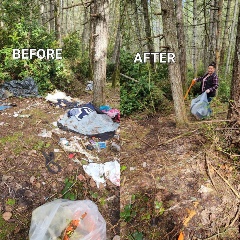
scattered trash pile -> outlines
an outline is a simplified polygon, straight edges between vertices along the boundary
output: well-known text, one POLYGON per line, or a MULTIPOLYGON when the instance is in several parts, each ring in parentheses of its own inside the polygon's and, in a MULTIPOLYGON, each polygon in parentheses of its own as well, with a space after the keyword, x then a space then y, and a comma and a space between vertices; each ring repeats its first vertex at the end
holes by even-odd
POLYGON ((33 79, 31 78, 25 78, 25 79, 21 81, 15 80, 9 81, 11 82, 6 82, 2 85, 0 87, 0 99, 4 99, 8 98, 12 96, 19 97, 34 97, 38 96, 38 89, 37 85, 33 79))
POLYGON ((65 240, 102 240, 106 239, 106 223, 102 216, 98 210, 97 206, 90 200, 86 200, 72 201, 64 199, 57 199, 57 200, 47 203, 39 207, 33 211, 31 225, 29 235, 30 240, 50 240, 48 239, 65 240))
MULTIPOLYGON (((57 90, 48 94, 45 98, 51 105, 65 110, 65 114, 52 124, 55 126, 50 130, 44 129, 40 129, 38 137, 47 138, 52 138, 58 136, 58 142, 59 148, 53 149, 49 152, 42 151, 42 155, 44 156, 46 169, 52 174, 57 174, 61 172, 63 168, 58 160, 58 153, 63 151, 70 161, 77 163, 88 176, 95 182, 97 187, 105 186, 111 182, 116 186, 120 186, 120 172, 119 155, 120 151, 119 136, 120 111, 107 106, 95 107, 91 102, 86 103, 78 99, 74 99, 67 95, 63 92, 57 90), (77 135, 70 137, 68 132, 77 133, 77 135), (104 151, 108 151, 111 153, 107 158, 104 151)), ((71 202, 67 200, 59 199, 58 200, 48 203, 33 211, 31 228, 29 234, 31 240, 42 239, 70 239, 102 240, 106 239, 106 224, 95 204, 88 200, 71 202)), ((0 86, 0 99, 4 100, 10 97, 27 97, 38 96, 38 89, 36 84, 32 78, 27 78, 22 81, 13 80, 0 86)), ((0 112, 16 105, 12 103, 4 103, 0 101, 0 112)), ((14 112, 13 117, 30 117, 30 115, 22 114, 22 108, 18 112, 14 112)), ((80 181, 86 178, 81 174, 77 177, 80 181)), ((92 83, 89 83, 88 89, 92 91, 92 83)))

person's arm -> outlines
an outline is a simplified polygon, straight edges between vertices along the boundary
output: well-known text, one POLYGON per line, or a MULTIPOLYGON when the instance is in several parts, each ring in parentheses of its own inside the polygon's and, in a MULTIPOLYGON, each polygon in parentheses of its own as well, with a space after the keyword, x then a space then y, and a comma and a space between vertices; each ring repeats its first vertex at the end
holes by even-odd
POLYGON ((213 78, 213 84, 211 88, 209 88, 210 92, 212 92, 216 91, 217 87, 218 89, 219 84, 218 81, 219 83, 218 78, 218 77, 216 74, 213 78))
POLYGON ((204 76, 193 79, 196 81, 194 82, 202 82, 202 81, 206 75, 206 73, 204 76))

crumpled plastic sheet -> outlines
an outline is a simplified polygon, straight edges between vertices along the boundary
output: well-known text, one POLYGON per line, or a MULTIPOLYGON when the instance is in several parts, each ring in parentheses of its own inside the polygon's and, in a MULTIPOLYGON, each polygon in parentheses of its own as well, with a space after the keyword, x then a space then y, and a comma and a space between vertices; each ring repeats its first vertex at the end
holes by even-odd
POLYGON ((197 117, 198 119, 202 119, 210 116, 212 111, 211 110, 209 103, 207 99, 207 94, 208 93, 204 92, 196 98, 191 101, 191 113, 197 117))
POLYGON ((86 173, 93 178, 98 188, 101 182, 105 187, 106 183, 106 179, 105 178, 109 179, 114 185, 119 186, 120 186, 120 165, 118 161, 116 159, 115 161, 107 162, 103 164, 101 162, 100 164, 96 163, 89 163, 88 165, 84 165, 83 168, 86 173))
POLYGON ((6 94, 6 91, 11 92, 13 96, 20 97, 24 97, 37 96, 38 94, 38 87, 33 78, 28 77, 23 80, 13 80, 9 82, 5 82, 4 84, 0 86, 0 99, 6 98, 8 94, 6 94))
POLYGON ((68 101, 69 102, 73 101, 72 100, 72 98, 71 97, 66 95, 67 94, 58 90, 54 90, 52 93, 48 93, 48 94, 45 98, 46 100, 54 103, 58 103, 58 99, 64 100, 62 99, 64 99, 68 101))
POLYGON ((44 138, 51 138, 52 136, 52 132, 50 131, 46 131, 48 130, 44 129, 41 131, 42 132, 37 135, 44 138))
POLYGON ((68 117, 67 113, 59 120, 58 121, 58 126, 61 128, 73 131, 85 135, 95 135, 104 133, 108 132, 112 132, 118 129, 119 125, 118 123, 112 121, 112 120, 108 115, 102 114, 97 114, 97 112, 92 112, 79 121, 75 116, 68 117))
POLYGON ((35 209, 32 214, 31 227, 30 225, 29 238, 31 240, 57 240, 63 239, 63 235, 66 229, 69 225, 72 220, 79 221, 76 228, 69 239, 74 240, 106 240, 106 222, 99 211, 97 205, 93 202, 89 200, 84 200, 72 201, 65 199, 58 199, 51 202, 49 202, 35 209))

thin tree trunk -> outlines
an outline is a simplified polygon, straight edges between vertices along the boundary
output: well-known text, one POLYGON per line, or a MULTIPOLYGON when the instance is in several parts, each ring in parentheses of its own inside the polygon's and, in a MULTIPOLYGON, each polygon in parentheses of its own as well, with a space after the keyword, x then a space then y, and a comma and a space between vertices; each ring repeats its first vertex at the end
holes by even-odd
MULTIPOLYGON (((147 40, 147 44, 148 52, 154 52, 154 45, 152 36, 151 32, 151 28, 149 15, 148 6, 148 0, 141 0, 141 2, 143 9, 143 13, 145 25, 145 32, 147 40)), ((153 68, 154 65, 154 60, 151 56, 150 61, 153 68)))
POLYGON ((234 39, 235 31, 236 21, 238 9, 238 1, 240 0, 236 0, 235 2, 234 13, 233 20, 231 28, 230 40, 231 46, 230 44, 228 50, 227 59, 225 73, 225 79, 227 75, 229 73, 230 63, 231 55, 232 51, 232 47, 231 47, 234 43, 234 39))
POLYGON ((205 31, 204 38, 204 69, 206 69, 209 63, 209 36, 207 24, 207 14, 206 10, 207 12, 206 5, 206 0, 204 0, 204 33, 205 31))
POLYGON ((92 51, 93 83, 93 104, 98 107, 105 103, 105 96, 106 74, 107 55, 108 39, 108 26, 109 8, 109 4, 108 0, 101 0, 103 1, 94 0, 91 6, 91 10, 92 40, 92 51))
MULTIPOLYGON (((233 65, 232 77, 231 90, 231 95, 230 99, 231 99, 229 107, 228 115, 228 119, 230 119, 235 122, 239 128, 240 126, 239 120, 240 116, 240 11, 239 12, 238 17, 237 32, 235 48, 235 51, 233 65)), ((231 142, 234 146, 235 148, 239 150, 240 146, 240 140, 239 142, 240 136, 239 131, 234 133, 231 136, 231 142)), ((240 10, 240 8, 240 3, 238 3, 239 7, 240 10)))
POLYGON ((50 20, 51 18, 50 23, 50 32, 53 32, 55 30, 54 27, 54 1, 56 0, 50 0, 50 20))
POLYGON ((216 73, 218 73, 218 71, 220 60, 220 47, 221 31, 222 31, 221 24, 222 11, 223 5, 223 0, 219 0, 218 3, 217 21, 216 26, 216 47, 215 52, 216 68, 216 73))
POLYGON ((134 12, 134 19, 136 34, 138 39, 138 43, 139 51, 142 52, 142 44, 141 37, 142 39, 141 34, 139 20, 138 14, 138 10, 136 0, 134 0, 130 3, 132 3, 132 5, 134 12))
POLYGON ((61 38, 60 23, 59 8, 59 0, 54 0, 54 10, 55 26, 55 36, 57 41, 60 42, 61 42, 61 38))
POLYGON ((82 35, 82 55, 83 57, 87 48, 88 37, 89 33, 88 35, 89 31, 89 25, 88 20, 89 22, 88 15, 88 8, 85 8, 84 6, 84 23, 82 35))
POLYGON ((186 111, 184 102, 183 97, 183 93, 181 79, 181 74, 179 60, 178 43, 177 36, 176 21, 176 17, 174 13, 174 4, 173 0, 160 0, 161 4, 162 14, 163 28, 163 32, 165 37, 166 43, 169 48, 170 51, 175 53, 176 55, 176 63, 169 63, 169 76, 171 84, 172 93, 176 118, 176 122, 178 126, 183 125, 187 123, 186 111))
POLYGON ((181 78, 182 84, 184 91, 184 93, 187 88, 187 71, 186 52, 186 43, 184 27, 183 14, 182 4, 182 0, 177 0, 176 3, 176 9, 177 27, 178 42, 179 52, 179 57, 181 72, 181 78))
POLYGON ((227 40, 228 30, 228 24, 230 15, 231 1, 232 0, 228 0, 227 7, 225 22, 224 27, 224 32, 222 42, 221 52, 220 56, 220 60, 219 67, 222 67, 224 65, 225 55, 226 47, 227 43, 226 38, 227 40))
POLYGON ((194 73, 194 77, 196 78, 197 76, 197 70, 196 57, 196 53, 197 49, 196 48, 197 43, 196 45, 197 37, 197 26, 196 28, 197 22, 197 0, 193 0, 193 36, 192 49, 193 47, 192 54, 192 61, 194 73))
POLYGON ((208 62, 210 62, 214 60, 215 58, 215 49, 216 43, 215 45, 216 40, 215 33, 215 15, 215 0, 212 0, 210 4, 210 17, 209 34, 209 49, 210 55, 209 53, 209 58, 208 62))

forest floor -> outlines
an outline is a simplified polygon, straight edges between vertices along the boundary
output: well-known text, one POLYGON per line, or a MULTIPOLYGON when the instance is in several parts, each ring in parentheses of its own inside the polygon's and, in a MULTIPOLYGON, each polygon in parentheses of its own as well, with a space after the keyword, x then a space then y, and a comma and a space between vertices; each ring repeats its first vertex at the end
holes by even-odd
MULTIPOLYGON (((102 184, 98 189, 92 178, 85 173, 81 164, 75 162, 69 158, 69 153, 65 152, 59 145, 59 139, 64 137, 68 139, 72 136, 76 136, 78 134, 65 131, 57 131, 53 133, 51 138, 44 138, 38 135, 44 129, 49 131, 55 128, 52 123, 57 121, 60 116, 64 114, 66 110, 54 106, 42 98, 10 98, 4 102, 15 103, 17 106, 0 112, 0 213, 0 239, 5 240, 27 240, 31 221, 32 211, 41 205, 58 198, 85 199, 89 199, 96 203, 101 213, 107 224, 107 239, 109 240, 119 234, 119 221, 120 189, 108 180, 105 188, 102 184), (55 160, 62 168, 60 172, 56 174, 50 173, 46 167, 44 158, 42 151, 49 153, 55 149, 61 150, 55 153, 55 160), (19 113, 18 117, 13 116, 15 112, 19 113), (22 115, 26 117, 20 117, 22 115)), ((111 141, 119 142, 117 139, 112 139, 107 142, 107 148, 98 153, 96 150, 88 152, 94 155, 97 155, 102 163, 119 158, 119 153, 113 152, 109 146, 111 141)), ((119 91, 114 91, 109 87, 107 93, 107 102, 111 107, 119 108, 119 91)), ((91 93, 86 93, 78 98, 86 103, 91 101, 91 93)), ((81 160, 82 157, 80 153, 76 153, 76 157, 81 160)))
POLYGON ((177 128, 174 119, 174 114, 166 116, 160 114, 149 117, 145 114, 137 114, 121 120, 121 139, 122 143, 121 160, 121 239, 125 240, 176 240, 182 231, 185 240, 215 239, 230 240, 239 239, 239 193, 240 189, 239 156, 229 158, 229 153, 225 153, 224 144, 235 129, 228 129, 225 121, 218 121, 226 119, 227 111, 227 104, 222 104, 216 100, 211 104, 214 113, 210 120, 200 121, 189 115, 190 124, 184 128, 177 128))

